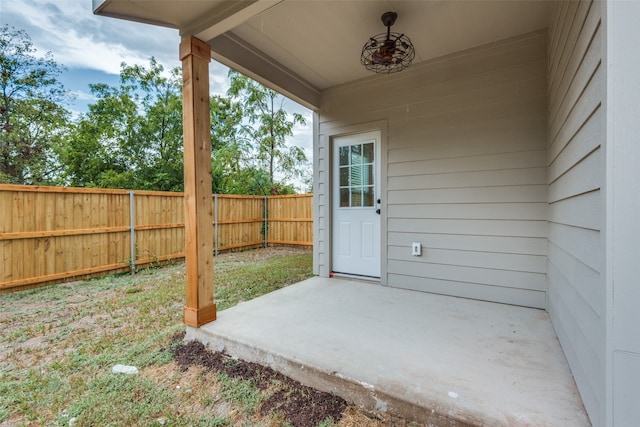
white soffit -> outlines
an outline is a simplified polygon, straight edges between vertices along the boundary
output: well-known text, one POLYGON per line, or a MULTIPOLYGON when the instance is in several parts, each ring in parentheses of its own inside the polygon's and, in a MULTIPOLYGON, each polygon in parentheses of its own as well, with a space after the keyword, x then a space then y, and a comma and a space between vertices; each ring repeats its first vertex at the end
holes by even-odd
POLYGON ((166 0, 93 0, 95 14, 178 28, 182 36, 193 35, 212 45, 213 57, 225 64, 231 66, 309 106, 317 106, 321 90, 373 75, 360 64, 360 52, 368 37, 386 31, 379 17, 386 11, 395 11, 399 16, 391 30, 409 35, 416 49, 414 64, 473 47, 545 28, 548 24, 551 2, 544 0, 411 0, 166 0))
POLYGON ((255 16, 232 30, 233 34, 300 76, 318 89, 324 89, 372 75, 360 63, 360 51, 368 37, 386 31, 379 17, 390 9, 398 14, 398 18, 391 30, 405 34, 410 37, 416 49, 416 63, 509 37, 545 28, 548 24, 549 1, 455 1, 359 1, 287 0, 255 16))
POLYGON ((136 0, 93 0, 93 9, 95 14, 110 17, 179 29, 188 26, 193 26, 198 17, 214 15, 219 8, 227 9, 229 1, 203 0, 164 1, 136 0))

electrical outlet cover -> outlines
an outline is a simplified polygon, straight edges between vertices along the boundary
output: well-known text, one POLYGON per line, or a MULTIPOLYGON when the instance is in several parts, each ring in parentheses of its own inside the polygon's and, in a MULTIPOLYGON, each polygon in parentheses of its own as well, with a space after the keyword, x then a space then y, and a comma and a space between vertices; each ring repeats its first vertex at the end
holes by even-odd
POLYGON ((421 254, 421 244, 416 242, 412 243, 412 255, 415 256, 420 256, 421 254))

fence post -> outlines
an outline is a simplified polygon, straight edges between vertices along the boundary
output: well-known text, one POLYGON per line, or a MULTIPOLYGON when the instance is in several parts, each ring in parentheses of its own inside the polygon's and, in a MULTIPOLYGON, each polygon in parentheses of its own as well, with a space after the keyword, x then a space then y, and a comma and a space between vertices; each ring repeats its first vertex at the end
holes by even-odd
POLYGON ((218 251, 219 230, 218 227, 218 194, 214 194, 214 255, 217 256, 219 252, 218 251))
POLYGON ((266 194, 264 197, 264 242, 263 244, 264 248, 268 248, 268 240, 267 236, 268 230, 268 210, 267 206, 268 200, 266 194))
POLYGON ((135 274, 135 269, 136 265, 135 262, 136 258, 135 249, 135 221, 134 198, 134 192, 129 190, 130 212, 130 243, 131 247, 130 248, 131 252, 130 263, 131 274, 135 274))

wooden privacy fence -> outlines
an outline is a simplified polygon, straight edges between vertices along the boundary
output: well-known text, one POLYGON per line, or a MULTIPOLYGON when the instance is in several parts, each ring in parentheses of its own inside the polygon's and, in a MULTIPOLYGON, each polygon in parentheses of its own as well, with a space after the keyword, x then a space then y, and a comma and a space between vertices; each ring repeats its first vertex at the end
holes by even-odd
MULTIPOLYGON (((137 268, 184 258, 184 220, 183 193, 8 185, 0 185, 0 293, 64 281, 133 270, 137 268)), ((312 246, 312 195, 269 196, 213 195, 215 254, 225 250, 273 245, 312 246)))

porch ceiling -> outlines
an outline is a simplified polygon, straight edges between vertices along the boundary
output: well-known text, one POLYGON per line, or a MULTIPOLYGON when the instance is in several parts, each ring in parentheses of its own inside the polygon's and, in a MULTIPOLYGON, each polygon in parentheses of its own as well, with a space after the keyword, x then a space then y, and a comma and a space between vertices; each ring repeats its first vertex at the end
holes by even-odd
POLYGON ((473 0, 469 1, 412 1, 396 0, 374 1, 351 0, 337 1, 307 0, 264 0, 242 1, 200 0, 195 1, 147 0, 93 0, 96 14, 176 28, 185 36, 192 35, 209 43, 212 48, 212 56, 226 65, 233 67, 313 108, 319 107, 319 95, 322 90, 373 75, 359 63, 360 50, 367 37, 385 31, 379 17, 389 9, 399 14, 393 30, 407 34, 414 43, 416 50, 415 64, 458 51, 516 35, 545 28, 548 24, 550 2, 542 0, 500 1, 473 0))

